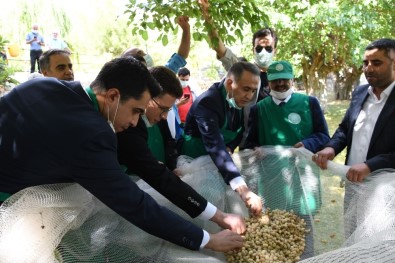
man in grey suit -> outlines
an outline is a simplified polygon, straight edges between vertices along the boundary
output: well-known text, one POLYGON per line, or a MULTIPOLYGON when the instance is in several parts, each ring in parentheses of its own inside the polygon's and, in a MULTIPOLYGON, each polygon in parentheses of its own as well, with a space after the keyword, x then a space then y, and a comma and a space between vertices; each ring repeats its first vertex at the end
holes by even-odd
POLYGON ((395 39, 384 38, 372 42, 366 47, 363 62, 363 70, 369 84, 357 87, 353 93, 352 100, 344 118, 329 142, 324 149, 313 156, 313 160, 323 169, 327 169, 327 161, 332 159, 347 146, 346 164, 351 166, 347 173, 347 179, 352 182, 361 182, 372 172, 384 168, 395 168, 395 135, 394 137, 395 126, 395 39))

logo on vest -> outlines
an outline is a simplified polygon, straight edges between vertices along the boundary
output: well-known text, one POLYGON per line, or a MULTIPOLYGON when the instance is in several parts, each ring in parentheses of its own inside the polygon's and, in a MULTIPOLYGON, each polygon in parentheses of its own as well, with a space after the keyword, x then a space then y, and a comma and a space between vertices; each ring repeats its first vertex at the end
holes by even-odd
POLYGON ((290 123, 295 124, 295 125, 300 123, 301 121, 301 116, 297 113, 291 113, 288 115, 288 119, 290 123))

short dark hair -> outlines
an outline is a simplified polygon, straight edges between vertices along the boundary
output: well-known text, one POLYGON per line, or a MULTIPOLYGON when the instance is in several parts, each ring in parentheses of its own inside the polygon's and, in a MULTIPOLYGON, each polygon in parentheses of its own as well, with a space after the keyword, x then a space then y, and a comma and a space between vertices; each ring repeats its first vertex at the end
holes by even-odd
POLYGON ((162 88, 163 92, 159 96, 166 94, 168 94, 176 98, 180 98, 183 94, 183 92, 181 84, 179 80, 174 72, 168 68, 163 66, 157 66, 149 68, 149 71, 156 80, 158 81, 162 88))
POLYGON ((102 68, 94 81, 90 85, 95 91, 106 91, 112 88, 116 88, 120 91, 121 101, 125 101, 130 98, 141 99, 143 93, 148 90, 151 96, 154 97, 161 93, 162 89, 158 83, 149 72, 147 68, 142 63, 130 56, 126 57, 116 58, 106 63, 102 68))
POLYGON ((269 35, 273 36, 274 44, 275 49, 277 46, 278 38, 275 32, 272 28, 267 27, 265 28, 260 29, 253 34, 252 44, 254 48, 255 46, 255 39, 258 38, 265 37, 269 35))
POLYGON ((385 38, 381 38, 383 39, 379 39, 372 42, 364 49, 367 50, 372 50, 374 49, 385 50, 386 55, 389 57, 389 53, 392 49, 395 53, 395 39, 385 38))
POLYGON ((178 72, 178 76, 186 76, 190 75, 190 72, 188 68, 184 67, 182 68, 180 68, 178 72))
POLYGON ((72 55, 71 54, 69 51, 60 49, 50 49, 46 51, 39 57, 39 61, 40 69, 43 70, 49 70, 50 68, 50 57, 54 55, 62 54, 68 56, 72 55))
POLYGON ((234 80, 237 82, 241 77, 242 73, 245 71, 247 71, 257 76, 260 76, 260 72, 259 68, 255 65, 249 62, 240 61, 235 63, 234 63, 229 70, 226 77, 227 78, 231 77, 229 76, 234 76, 234 80))

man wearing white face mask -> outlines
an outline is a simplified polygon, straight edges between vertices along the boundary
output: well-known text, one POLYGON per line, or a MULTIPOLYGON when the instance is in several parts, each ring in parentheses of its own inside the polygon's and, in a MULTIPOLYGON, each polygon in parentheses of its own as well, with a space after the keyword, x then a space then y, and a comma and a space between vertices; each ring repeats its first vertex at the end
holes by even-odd
POLYGON ((193 89, 191 87, 189 82, 190 78, 190 70, 184 67, 179 70, 177 74, 181 84, 183 91, 183 96, 177 101, 176 105, 178 108, 179 115, 181 123, 184 124, 186 119, 187 114, 193 102, 197 97, 197 95, 193 89))
POLYGON ((254 214, 259 215, 262 210, 262 203, 260 198, 249 189, 233 161, 230 155, 241 141, 244 129, 243 108, 246 104, 252 100, 260 85, 259 70, 255 65, 247 62, 237 62, 230 68, 225 79, 220 82, 214 84, 205 92, 198 97, 193 104, 188 113, 184 129, 184 136, 181 148, 181 154, 187 155, 194 158, 204 155, 209 155, 223 177, 224 181, 234 190, 239 194, 241 198, 254 214))
MULTIPOLYGON (((280 145, 293 147, 297 148, 304 147, 314 153, 322 149, 329 140, 329 134, 326 122, 318 101, 315 97, 308 96, 304 94, 295 93, 293 89, 293 70, 291 64, 286 61, 278 61, 271 64, 268 69, 268 77, 271 97, 268 97, 260 101, 254 106, 251 109, 249 121, 249 131, 245 146, 252 149, 259 146, 275 146, 280 145)), ((258 192, 264 197, 266 205, 271 209, 285 209, 292 207, 297 214, 304 218, 307 226, 311 226, 311 220, 310 215, 314 215, 321 205, 321 197, 320 192, 310 192, 306 189, 307 203, 300 202, 300 191, 293 191, 294 187, 300 184, 300 178, 298 173, 291 172, 291 176, 286 181, 280 176, 268 174, 261 177, 263 187, 258 192), (269 187, 274 184, 277 187, 269 187)), ((314 255, 314 245, 312 232, 306 235, 306 247, 302 259, 310 257, 314 255)), ((287 158, 281 158, 276 163, 277 167, 281 166, 283 170, 292 169, 287 158)), ((316 179, 316 189, 320 189, 320 181, 318 175, 316 179)), ((318 169, 314 174, 319 174, 318 169)))
POLYGON ((327 124, 319 104, 318 100, 314 97, 294 92, 293 85, 293 70, 291 64, 286 61, 278 61, 272 63, 268 69, 268 75, 271 97, 268 97, 257 103, 251 110, 249 121, 249 132, 246 143, 246 148, 251 148, 264 145, 281 145, 297 147, 304 147, 312 152, 316 152, 322 148, 329 139, 327 124), (278 133, 279 129, 282 133, 278 133))

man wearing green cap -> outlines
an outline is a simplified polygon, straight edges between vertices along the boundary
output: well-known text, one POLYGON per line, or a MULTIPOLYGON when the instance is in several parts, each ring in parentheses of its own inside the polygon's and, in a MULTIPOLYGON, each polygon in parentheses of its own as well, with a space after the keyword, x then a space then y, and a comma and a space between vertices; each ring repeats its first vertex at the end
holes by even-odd
MULTIPOLYGON (((271 97, 266 97, 251 108, 249 119, 249 131, 246 142, 246 148, 253 148, 261 146, 267 146, 304 147, 314 153, 320 150, 329 140, 327 124, 317 99, 307 95, 293 92, 293 69, 290 63, 286 61, 272 62, 268 69, 268 77, 271 97)), ((275 164, 277 171, 281 171, 280 175, 276 174, 267 174, 266 170, 262 172, 261 180, 259 188, 259 195, 263 196, 267 207, 275 209, 293 210, 305 219, 306 223, 310 225, 310 215, 314 215, 321 205, 320 186, 319 177, 314 178, 313 183, 309 182, 312 187, 313 191, 298 191, 302 189, 299 172, 290 158, 279 158, 275 164), (281 173, 288 171, 287 177, 281 173)), ((313 256, 314 249, 312 230, 310 234, 306 234, 306 248, 302 258, 313 256)), ((320 174, 318 170, 312 174, 320 174)), ((311 171, 312 167, 306 167, 311 171)))
POLYGON ((251 110, 249 121, 250 128, 246 144, 246 148, 252 148, 265 145, 280 145, 297 147, 304 147, 314 153, 320 150, 329 140, 328 127, 318 101, 315 97, 304 95, 306 94, 295 93, 292 87, 294 78, 292 66, 288 61, 278 61, 272 63, 268 69, 268 77, 271 97, 268 97, 257 103, 251 110))

